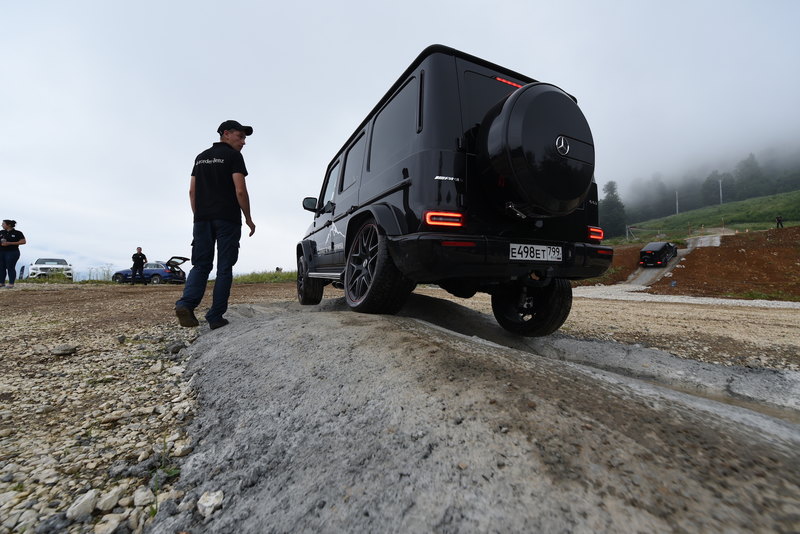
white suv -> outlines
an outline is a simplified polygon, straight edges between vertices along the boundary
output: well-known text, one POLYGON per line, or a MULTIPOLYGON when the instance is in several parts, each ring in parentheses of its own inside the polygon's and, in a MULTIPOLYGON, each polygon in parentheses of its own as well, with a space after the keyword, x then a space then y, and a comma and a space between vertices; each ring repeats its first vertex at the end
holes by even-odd
POLYGON ((71 280, 73 279, 73 269, 71 264, 64 259, 45 258, 41 258, 30 264, 28 278, 45 278, 51 275, 56 275, 60 274, 71 280))

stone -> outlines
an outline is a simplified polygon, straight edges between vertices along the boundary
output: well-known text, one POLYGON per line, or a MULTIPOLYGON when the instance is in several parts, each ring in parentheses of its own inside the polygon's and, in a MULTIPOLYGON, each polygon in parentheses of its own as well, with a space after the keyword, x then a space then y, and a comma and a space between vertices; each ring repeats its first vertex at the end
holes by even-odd
POLYGON ((38 521, 38 514, 36 511, 28 509, 21 514, 14 529, 18 532, 25 532, 29 531, 32 526, 38 521))
POLYGON ((58 356, 69 355, 73 354, 77 352, 77 346, 69 344, 60 344, 50 350, 50 353, 58 356))
POLYGON ((205 518, 210 517, 213 512, 220 508, 224 498, 224 494, 222 490, 211 492, 206 492, 198 499, 197 506, 198 512, 205 518))
POLYGON ((98 498, 98 491, 94 489, 91 489, 79 497, 75 501, 68 509, 66 513, 66 517, 73 520, 80 521, 90 516, 96 505, 98 498))
POLYGON ((167 351, 171 354, 176 354, 182 349, 186 347, 186 344, 182 341, 178 341, 172 343, 167 346, 167 351))
POLYGON ((151 504, 155 501, 155 495, 148 487, 144 486, 140 486, 135 490, 133 497, 134 502, 134 506, 139 507, 145 506, 151 504))
POLYGON ((67 518, 65 512, 60 512, 49 516, 39 523, 34 532, 37 534, 59 534, 65 532, 69 526, 74 522, 67 518))
POLYGON ((94 534, 112 534, 119 527, 121 523, 127 519, 127 514, 123 513, 117 514, 107 514, 102 517, 100 521, 94 526, 94 534))
POLYGON ((117 486, 100 496, 95 507, 99 510, 104 511, 110 511, 117 505, 125 489, 123 486, 117 486))
POLYGON ((171 452, 171 456, 176 457, 182 457, 187 455, 193 451, 193 446, 190 439, 183 440, 179 440, 175 442, 173 451, 171 452))

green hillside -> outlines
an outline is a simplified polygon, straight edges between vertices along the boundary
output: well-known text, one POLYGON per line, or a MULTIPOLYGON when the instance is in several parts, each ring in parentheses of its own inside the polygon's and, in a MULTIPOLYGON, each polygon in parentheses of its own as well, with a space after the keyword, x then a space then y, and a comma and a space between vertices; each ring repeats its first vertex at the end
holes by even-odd
POLYGON ((727 228, 744 231, 764 230, 775 227, 775 216, 782 215, 785 226, 800 226, 800 190, 703 208, 661 218, 630 224, 634 235, 657 233, 669 236, 684 236, 699 232, 704 228, 727 228))

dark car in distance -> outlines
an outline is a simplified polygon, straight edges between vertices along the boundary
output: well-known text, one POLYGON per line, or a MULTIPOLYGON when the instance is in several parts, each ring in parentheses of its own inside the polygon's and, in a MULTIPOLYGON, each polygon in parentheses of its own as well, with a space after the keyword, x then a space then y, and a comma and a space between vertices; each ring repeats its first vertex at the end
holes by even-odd
MULTIPOLYGON (((189 260, 187 257, 172 256, 167 262, 162 261, 148 262, 144 265, 143 273, 146 283, 156 284, 167 283, 185 283, 186 278, 186 274, 179 266, 189 260)), ((115 272, 112 277, 113 281, 119 283, 130 283, 132 270, 129 268, 115 272)))
POLYGON ((652 242, 645 245, 640 251, 640 258, 639 265, 646 267, 663 267, 667 265, 671 259, 677 256, 677 245, 670 242, 652 242))
POLYGON ((343 289, 348 306, 359 312, 397 313, 418 283, 435 284, 454 295, 468 299, 478 292, 490 293, 493 312, 500 325, 518 335, 539 336, 555 332, 569 316, 572 300, 571 280, 597 277, 610 266, 614 249, 600 245, 604 233, 598 226, 597 186, 594 180, 594 147, 591 131, 573 96, 552 85, 448 47, 434 44, 423 51, 396 81, 329 162, 318 197, 305 197, 303 207, 315 216, 296 248, 298 298, 301 304, 319 304, 327 283, 343 289))

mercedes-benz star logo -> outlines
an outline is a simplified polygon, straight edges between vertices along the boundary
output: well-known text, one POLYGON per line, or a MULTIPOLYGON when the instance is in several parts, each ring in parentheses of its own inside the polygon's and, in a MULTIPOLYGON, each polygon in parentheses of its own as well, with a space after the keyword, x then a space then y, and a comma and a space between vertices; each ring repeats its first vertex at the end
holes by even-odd
POLYGON ((570 149, 569 142, 565 136, 561 135, 556 138, 555 145, 557 150, 559 154, 563 156, 567 155, 570 149))

